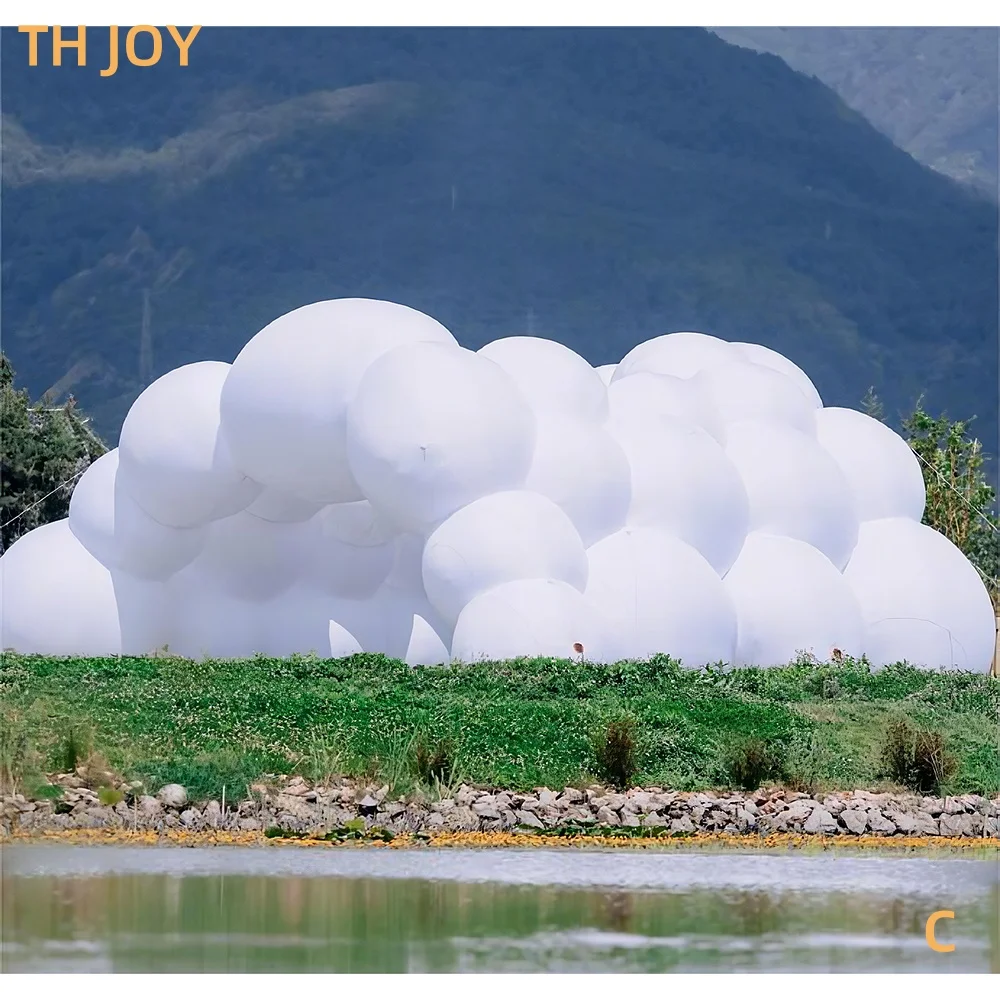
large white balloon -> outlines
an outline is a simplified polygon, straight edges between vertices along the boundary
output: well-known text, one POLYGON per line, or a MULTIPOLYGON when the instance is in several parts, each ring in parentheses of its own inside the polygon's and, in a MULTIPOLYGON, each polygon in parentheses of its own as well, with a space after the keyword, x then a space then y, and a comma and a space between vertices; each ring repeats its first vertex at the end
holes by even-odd
POLYGON ((311 536, 307 524, 265 521, 246 512, 241 512, 212 524, 202 551, 190 566, 222 595, 246 602, 265 601, 287 589, 298 579, 310 553, 311 536))
POLYGON ((414 614, 410 637, 404 657, 404 661, 410 666, 443 664, 448 662, 449 658, 448 650, 441 638, 425 619, 418 614, 414 614))
POLYGON ((815 408, 793 379, 769 367, 744 361, 705 368, 691 380, 704 395, 723 424, 726 433, 731 422, 749 419, 768 419, 794 428, 808 435, 815 435, 815 408))
POLYGON ((608 427, 626 452, 631 468, 631 500, 627 520, 629 526, 660 527, 694 546, 720 575, 725 573, 738 554, 746 534, 748 522, 748 499, 738 472, 721 447, 704 429, 692 423, 660 416, 655 419, 612 421, 608 427))
POLYGON ((336 618, 340 613, 344 603, 303 583, 298 583, 260 607, 261 626, 256 650, 264 655, 285 657, 295 654, 313 654, 323 657, 339 658, 362 652, 361 644, 336 618))
POLYGON ((603 383, 607 386, 609 385, 613 376, 616 366, 615 364, 608 364, 597 367, 596 371, 603 383))
POLYGON ((691 378, 703 369, 739 360, 740 354, 734 346, 714 336, 695 332, 677 332, 656 337, 633 348, 617 366, 612 378, 612 383, 640 372, 669 375, 681 378, 691 378))
POLYGON ((104 454, 88 467, 74 489, 69 506, 69 526, 74 535, 95 558, 110 569, 119 570, 139 579, 164 580, 193 560, 203 546, 207 533, 205 527, 173 528, 164 526, 145 513, 119 480, 118 448, 104 454))
POLYGON ((544 578, 562 580, 582 592, 587 582, 587 555, 579 534, 567 514, 549 498, 527 491, 509 491, 489 495, 461 509, 444 521, 429 537, 423 552, 422 577, 428 600, 444 619, 454 623, 465 605, 479 594, 502 583, 521 579, 544 578))
POLYGON ((548 412, 537 416, 534 457, 524 485, 526 489, 544 495, 559 505, 575 525, 585 545, 590 545, 624 525, 631 498, 631 470, 623 449, 605 427, 548 412))
POLYGON ((659 653, 667 654, 690 667, 732 660, 736 645, 736 614, 722 580, 705 558, 691 546, 659 528, 624 528, 588 549, 589 577, 584 595, 608 630, 610 647, 607 655, 613 660, 644 659, 659 653))
POLYGON ((580 654, 599 662, 607 658, 608 638, 593 609, 577 589, 562 581, 535 579, 504 583, 477 596, 463 610, 455 627, 451 650, 454 659, 464 662, 532 657, 578 658, 580 654))
POLYGON ((303 500, 291 494, 272 488, 265 488, 261 493, 246 509, 247 513, 264 520, 279 523, 295 523, 307 521, 323 509, 323 505, 310 501, 303 500))
POLYGON ((719 441, 724 441, 724 423, 708 396, 694 379, 684 379, 674 376, 641 372, 611 383, 608 395, 611 420, 618 421, 648 420, 655 416, 664 416, 689 421, 699 425, 719 441))
POLYGON ((796 383, 815 409, 822 408, 822 400, 815 386, 803 370, 781 354, 760 344, 741 342, 734 342, 732 346, 736 348, 744 359, 755 364, 770 368, 785 375, 796 383))
POLYGON ((991 599, 979 575, 962 553, 943 535, 909 518, 896 517, 862 523, 858 543, 843 576, 857 597, 864 620, 864 652, 875 667, 905 660, 918 666, 988 672, 994 652, 995 620, 991 599))
MULTIPOLYGON (((392 540, 377 544, 356 543, 343 540, 343 536, 353 534, 347 529, 355 527, 341 508, 355 505, 328 505, 308 523, 303 543, 302 578, 312 586, 330 595, 359 599, 371 597, 388 576, 394 564, 396 551, 392 540)), ((368 541, 372 536, 359 530, 356 536, 368 541)), ((360 511, 351 511, 350 515, 362 515, 360 511)))
POLYGON ((168 581, 140 579, 118 570, 113 570, 111 574, 120 628, 122 655, 137 656, 150 655, 168 649, 172 636, 176 634, 177 621, 175 603, 168 581))
POLYGON ((14 542, 0 558, 0 648, 53 656, 95 656, 118 655, 121 651, 121 635, 114 589, 110 572, 80 543, 70 530, 68 518, 37 527, 14 542))
POLYGON ((723 581, 734 603, 738 622, 738 639, 734 662, 738 665, 774 666, 787 663, 804 653, 824 662, 830 660, 836 650, 847 656, 860 657, 862 649, 862 621, 859 606, 849 586, 832 562, 819 550, 797 539, 751 531, 738 559, 723 581))
POLYGON ((367 368, 382 354, 400 345, 427 342, 455 345, 454 337, 439 322, 409 307, 385 301, 347 298, 313 303, 281 316, 255 335, 236 358, 221 395, 223 430, 239 468, 258 482, 320 504, 364 499, 347 463, 346 411, 367 368))
POLYGON ((220 433, 220 395, 231 366, 221 362, 202 362, 182 366, 157 379, 140 394, 126 416, 119 439, 119 465, 127 489, 144 510, 163 525, 183 528, 202 524, 244 510, 259 494, 262 488, 237 469, 225 440, 220 433))
POLYGON ((196 563, 181 571, 167 583, 167 592, 176 613, 168 633, 168 645, 171 652, 189 659, 239 659, 252 657, 262 649, 265 621, 261 613, 262 602, 243 599, 221 590, 216 580, 199 570, 196 563))
POLYGON ((502 338, 486 345, 478 353, 492 360, 507 372, 521 391, 528 403, 537 411, 551 411, 582 420, 604 421, 608 414, 607 394, 604 382, 592 366, 582 357, 563 345, 547 339, 524 336, 502 338))
POLYGON ((465 349, 438 344, 419 344, 397 348, 378 359, 366 373, 348 410, 348 455, 352 472, 373 505, 406 530, 426 531, 461 507, 494 491, 521 487, 530 467, 535 441, 535 417, 508 373, 487 358, 465 349))
POLYGON ((918 522, 922 519, 925 503, 925 485, 919 461, 905 440, 883 423, 858 411, 837 407, 819 409, 816 416, 818 440, 837 462, 846 477, 860 521, 904 517, 918 522))
POLYGON ((858 520, 848 483, 834 459, 811 437, 793 427, 765 420, 747 420, 728 425, 726 453, 739 471, 749 499, 749 529, 799 539, 819 549, 840 569, 845 567, 857 540, 858 520))

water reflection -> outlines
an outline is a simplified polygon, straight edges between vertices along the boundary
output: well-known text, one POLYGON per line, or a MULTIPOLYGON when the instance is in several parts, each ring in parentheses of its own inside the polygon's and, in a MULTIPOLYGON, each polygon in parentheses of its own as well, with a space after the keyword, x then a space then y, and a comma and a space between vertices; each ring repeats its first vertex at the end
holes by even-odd
MULTIPOLYGON (((5 875, 3 899, 3 971, 237 972, 574 971, 769 970, 863 970, 990 971, 997 971, 996 886, 981 885, 954 866, 954 891, 949 899, 933 900, 912 883, 872 892, 859 882, 856 888, 827 891, 788 889, 777 878, 771 888, 698 887, 633 889, 314 875, 188 874, 5 875), (940 928, 941 938, 957 945, 953 953, 933 953, 923 940, 926 917, 946 903, 957 915, 940 928)), ((949 883, 949 861, 934 873, 940 885, 949 883)), ((716 864, 740 866, 744 856, 719 857, 716 864)))

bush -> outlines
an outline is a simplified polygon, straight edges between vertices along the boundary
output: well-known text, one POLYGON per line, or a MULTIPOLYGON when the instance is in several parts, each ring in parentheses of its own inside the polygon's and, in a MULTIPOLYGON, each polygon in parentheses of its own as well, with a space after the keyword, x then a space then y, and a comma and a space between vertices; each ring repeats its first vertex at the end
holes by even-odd
POLYGON ((920 794, 937 793, 957 772, 957 761, 947 750, 944 737, 938 732, 915 729, 906 720, 899 720, 890 724, 882 750, 883 769, 886 777, 920 794))
POLYGON ((734 744, 729 750, 724 764, 727 780, 731 785, 747 790, 759 789, 767 780, 781 780, 785 775, 785 762, 783 750, 770 747, 763 739, 751 737, 734 744))
POLYGON ((448 785, 454 772, 454 746, 450 740, 440 740, 431 746, 423 737, 417 737, 414 748, 414 770, 420 781, 429 786, 437 782, 448 785))
POLYGON ((635 723, 630 717, 611 720, 595 742, 594 752, 598 777, 623 792, 631 787, 638 769, 636 727, 635 723))
POLYGON ((114 806, 123 801, 124 797, 123 793, 117 788, 106 786, 98 788, 97 793, 99 801, 103 806, 114 806))

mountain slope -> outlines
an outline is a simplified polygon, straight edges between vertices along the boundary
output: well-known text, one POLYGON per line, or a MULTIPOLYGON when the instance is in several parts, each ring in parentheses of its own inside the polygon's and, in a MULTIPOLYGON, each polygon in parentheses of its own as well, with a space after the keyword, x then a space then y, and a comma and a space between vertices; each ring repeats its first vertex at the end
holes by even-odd
POLYGON ((978 188, 985 195, 996 201, 998 188, 998 41, 1000 33, 996 28, 717 28, 713 30, 728 42, 779 55, 794 69, 818 77, 916 159, 949 176, 978 188))
POLYGON ((203 29, 187 67, 124 68, 107 80, 85 67, 26 67, 16 34, 3 32, 4 198, 2 307, 5 349, 32 390, 74 391, 105 433, 113 434, 144 381, 174 366, 204 357, 230 360, 254 332, 281 312, 320 298, 359 295, 396 299, 435 315, 469 347, 525 330, 570 344, 594 363, 615 361, 641 340, 668 330, 697 329, 769 344, 806 368, 829 403, 854 404, 875 383, 893 415, 926 389, 929 406, 980 417, 979 431, 996 451, 997 241, 995 209, 912 160, 820 83, 795 73, 777 58, 734 47, 701 30, 203 29))

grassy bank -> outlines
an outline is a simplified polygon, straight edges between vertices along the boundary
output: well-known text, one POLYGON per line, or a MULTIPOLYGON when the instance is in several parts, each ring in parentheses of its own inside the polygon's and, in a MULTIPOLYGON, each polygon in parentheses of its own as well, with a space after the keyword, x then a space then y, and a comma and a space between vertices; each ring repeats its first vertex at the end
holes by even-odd
POLYGON ((766 777, 808 789, 870 787, 893 777, 885 737, 901 719, 915 731, 938 733, 948 767, 943 791, 993 794, 1000 789, 1000 683, 984 675, 928 673, 900 665, 871 674, 865 664, 820 665, 803 663, 770 670, 686 671, 665 658, 607 666, 543 660, 413 669, 379 656, 361 655, 334 662, 308 658, 192 662, 176 658, 55 659, 5 654, 0 671, 0 767, 27 790, 47 772, 66 770, 96 752, 124 777, 142 779, 151 789, 168 782, 183 783, 195 797, 219 796, 224 783, 234 797, 262 774, 301 774, 315 781, 339 772, 368 777, 405 791, 437 769, 449 778, 516 789, 544 785, 555 788, 601 775, 601 742, 610 724, 625 721, 634 746, 636 783, 686 789, 735 785, 755 753, 766 777))

